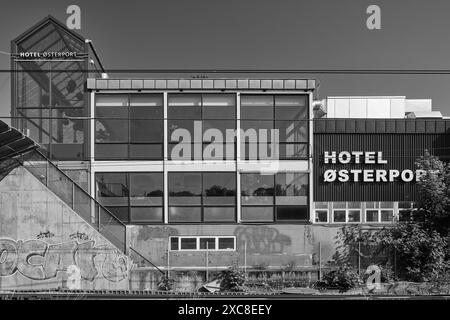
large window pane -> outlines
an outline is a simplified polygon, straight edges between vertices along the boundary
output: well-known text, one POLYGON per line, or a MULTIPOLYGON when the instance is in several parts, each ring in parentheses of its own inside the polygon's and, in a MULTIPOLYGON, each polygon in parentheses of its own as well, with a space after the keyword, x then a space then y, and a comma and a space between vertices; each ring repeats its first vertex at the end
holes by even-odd
POLYGON ((127 183, 126 173, 96 173, 96 179, 97 193, 99 202, 103 204, 103 205, 112 206, 124 205, 128 206, 128 200, 129 192, 128 188, 127 183))
POLYGON ((286 220, 293 221, 293 220, 297 221, 301 220, 302 221, 307 221, 309 220, 308 211, 308 207, 306 206, 277 206, 276 211, 276 219, 279 221, 286 220))
POLYGON ((268 204, 273 204, 274 188, 274 175, 248 174, 242 174, 241 178, 242 202, 243 205, 247 204, 251 204, 253 205, 257 204, 261 205, 268 204))
POLYGON ((162 120, 130 120, 130 126, 131 134, 130 141, 131 143, 142 142, 163 142, 164 136, 164 124, 162 120))
POLYGON ((135 106, 154 107, 159 107, 163 105, 163 95, 161 94, 144 94, 140 93, 142 94, 134 94, 130 95, 130 106, 135 106))
POLYGON ((273 104, 274 106, 273 96, 269 95, 241 95, 241 119, 274 119, 274 109, 273 104))
POLYGON ((207 222, 234 222, 235 220, 235 207, 204 207, 204 221, 207 222))
POLYGON ((163 173, 130 173, 130 204, 133 206, 163 206, 163 173))
POLYGON ((100 107, 96 106, 96 142, 128 142, 128 109, 125 107, 100 107))
POLYGON ((279 130, 279 142, 299 142, 308 143, 308 123, 305 121, 275 121, 275 128, 279 130))
POLYGON ((163 158, 163 144, 135 144, 129 146, 129 158, 132 159, 136 159, 157 160, 162 160, 163 158))
POLYGON ((236 115, 236 96, 233 94, 204 94, 203 97, 203 119, 235 119, 236 115))
POLYGON ((196 142, 201 143, 203 140, 202 134, 195 135, 194 127, 197 126, 199 133, 202 133, 202 123, 199 119, 197 122, 193 120, 168 120, 168 135, 169 141, 176 142, 182 142, 187 143, 196 142), (177 131, 174 133, 175 129, 177 131))
POLYGON ((220 173, 203 173, 203 190, 204 204, 209 205, 234 205, 236 201, 236 174, 233 172, 222 172, 220 173))
POLYGON ((236 121, 232 120, 204 120, 202 125, 203 129, 204 141, 215 141, 224 142, 228 140, 232 143, 235 139, 235 135, 236 121), (231 138, 227 140, 227 129, 232 130, 231 138), (217 131, 216 130, 220 131, 220 135, 217 131), (215 130, 208 130, 210 129, 217 129, 215 130))
POLYGON ((273 215, 273 206, 265 207, 249 207, 245 206, 247 207, 242 207, 242 220, 248 222, 253 222, 251 221, 258 222, 266 222, 273 221, 274 216, 273 215))
POLYGON ((175 223, 178 222, 201 222, 201 207, 169 207, 169 222, 175 223))
POLYGON ((308 144, 290 143, 280 143, 279 146, 279 158, 283 160, 286 159, 307 159, 309 155, 308 156, 309 147, 308 149, 308 144))
POLYGON ((308 179, 308 175, 301 173, 281 173, 276 175, 276 205, 308 205, 308 190, 309 186, 308 179))
POLYGON ((128 156, 128 144, 96 144, 95 147, 95 158, 99 160, 122 160, 127 158, 128 156))
POLYGON ((168 115, 169 119, 201 119, 201 95, 195 94, 170 94, 168 97, 168 115))
POLYGON ((307 110, 308 102, 308 96, 304 95, 276 95, 275 98, 275 107, 276 105, 275 114, 275 119, 295 120, 308 119, 308 108, 307 110))
POLYGON ((163 220, 163 211, 162 207, 132 207, 131 210, 131 222, 143 223, 146 222, 153 223, 158 222, 162 222, 163 220))
MULTIPOLYGON (((114 216, 124 223, 128 223, 129 221, 129 207, 113 207, 110 206, 106 207, 114 216)), ((106 223, 102 222, 100 223, 104 224, 106 223)))
POLYGON ((124 107, 128 105, 128 97, 127 95, 113 94, 99 94, 97 95, 96 96, 96 106, 120 106, 124 107))
POLYGON ((201 174, 199 173, 173 172, 175 173, 169 173, 169 205, 190 205, 201 204, 201 174))

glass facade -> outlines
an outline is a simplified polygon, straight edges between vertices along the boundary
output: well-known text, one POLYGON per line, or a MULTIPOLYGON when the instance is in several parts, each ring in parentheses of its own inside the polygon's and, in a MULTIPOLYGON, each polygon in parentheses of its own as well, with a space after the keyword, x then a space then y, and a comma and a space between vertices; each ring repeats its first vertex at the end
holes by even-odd
POLYGON ((169 222, 236 222, 236 174, 233 172, 170 172, 168 176, 169 186, 169 222))
POLYGON ((96 183, 97 198, 99 202, 111 211, 121 220, 125 223, 163 223, 163 199, 164 195, 163 180, 163 173, 155 172, 107 173, 96 173, 95 177, 96 183))
POLYGON ((12 67, 15 72, 12 73, 12 125, 40 144, 43 153, 52 160, 86 160, 88 156, 87 140, 88 120, 82 119, 88 116, 88 94, 85 88, 87 76, 86 70, 88 61, 87 48, 84 40, 49 18, 33 30, 12 42, 12 67), (29 59, 21 57, 21 53, 29 52, 57 52, 61 53, 76 52, 76 57, 68 59, 29 59))
MULTIPOLYGON (((132 224, 185 223, 228 223, 309 222, 309 173, 295 170, 293 160, 309 160, 309 96, 305 94, 241 94, 239 99, 237 93, 166 93, 95 93, 95 115, 94 158, 100 169, 106 161, 113 161, 117 169, 106 172, 96 168, 95 180, 98 199, 124 222, 132 224), (268 174, 257 173, 252 169, 236 171, 226 167, 226 161, 268 160, 286 162, 283 172, 268 174), (154 163, 178 163, 176 170, 163 166, 150 172, 121 172, 121 161, 147 161, 150 166, 154 163), (207 170, 197 163, 213 160, 217 170, 207 170), (239 134, 241 138, 240 158, 236 148, 239 134), (179 160, 191 162, 191 167, 187 168, 179 160), (163 175, 167 175, 166 187, 163 175)), ((179 242, 181 250, 194 246, 187 240, 179 242)), ((216 244, 217 248, 230 246, 220 238, 216 244)), ((202 239, 198 244, 201 249, 208 240, 202 239)))
POLYGON ((232 133, 236 131, 236 94, 168 94, 168 135, 169 147, 168 158, 174 160, 182 159, 183 160, 236 160, 235 143, 235 136, 232 134, 227 134, 227 130, 232 133))
MULTIPOLYGON (((258 159, 264 159, 266 155, 270 158, 273 146, 278 150, 278 159, 308 159, 308 154, 309 134, 308 130, 309 126, 308 97, 305 95, 241 95, 241 127, 244 131, 255 130, 259 134, 262 129, 272 133, 266 137, 268 142, 272 142, 274 130, 278 130, 278 140, 274 145, 270 144, 271 150, 266 153, 259 149, 262 145, 253 141, 247 137, 240 143, 245 143, 245 151, 241 153, 244 158, 249 160, 258 159), (258 148, 258 152, 252 152, 252 148, 258 148)), ((259 135, 258 139, 262 139, 261 135, 259 135)))
POLYGON ((164 128, 163 94, 131 94, 127 95, 119 94, 112 94, 110 95, 97 95, 95 110, 95 158, 99 160, 163 160, 164 128))
POLYGON ((307 173, 280 173, 271 175, 256 173, 245 173, 241 175, 241 193, 242 215, 242 221, 253 222, 293 221, 309 221, 308 201, 309 186, 307 173))

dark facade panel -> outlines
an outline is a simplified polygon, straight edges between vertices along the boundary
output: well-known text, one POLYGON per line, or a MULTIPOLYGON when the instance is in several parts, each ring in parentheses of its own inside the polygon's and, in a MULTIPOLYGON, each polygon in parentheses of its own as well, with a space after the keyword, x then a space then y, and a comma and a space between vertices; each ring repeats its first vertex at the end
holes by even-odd
POLYGON ((412 119, 314 119, 314 133, 380 133, 396 133, 400 134, 404 133, 419 134, 425 133, 429 134, 440 133, 450 133, 450 119, 422 119, 418 120, 412 119))
POLYGON ((314 133, 314 201, 417 201, 417 188, 415 182, 406 183, 402 182, 324 182, 324 172, 328 169, 338 170, 367 169, 397 170, 402 171, 407 169, 415 170, 415 162, 427 149, 434 155, 445 161, 450 162, 450 132, 443 134, 380 134, 376 133, 356 134, 314 133), (324 164, 324 155, 326 151, 330 152, 334 151, 338 153, 342 151, 370 151, 381 152, 388 164, 324 164))

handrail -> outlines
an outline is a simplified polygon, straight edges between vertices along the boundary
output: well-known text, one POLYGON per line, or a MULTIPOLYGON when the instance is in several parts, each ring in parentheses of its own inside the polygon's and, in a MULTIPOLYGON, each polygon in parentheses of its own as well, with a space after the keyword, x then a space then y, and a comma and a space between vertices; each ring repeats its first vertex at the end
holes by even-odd
MULTIPOLYGON (((104 225, 101 231, 100 224, 100 209, 104 210, 113 220, 124 228, 124 235, 123 248, 119 250, 125 253, 127 248, 126 241, 126 225, 111 212, 101 204, 87 192, 79 185, 74 181, 63 171, 57 166, 48 159, 43 153, 38 150, 33 151, 46 162, 46 164, 51 166, 51 168, 56 170, 60 174, 67 178, 73 185, 77 186, 80 191, 92 201, 95 206, 99 208, 98 225, 96 225, 81 215, 78 215, 84 220, 92 226, 103 235, 105 230, 108 235, 109 236, 104 235, 108 240, 108 236, 112 237, 113 237, 122 244, 122 240, 111 234, 109 230, 104 228, 104 227, 108 225, 104 225)), ((23 156, 29 156, 34 152, 30 152, 25 155, 22 155, 22 163, 29 160, 23 159, 23 156)), ((48 181, 47 180, 45 184, 49 188, 48 181)), ((74 209, 74 203, 72 203, 71 208, 74 209)), ((25 164, 24 166, 26 169, 27 167, 25 164)))
MULTIPOLYGON (((126 225, 111 212, 93 197, 63 171, 51 161, 40 151, 36 149, 32 152, 26 153, 28 154, 23 154, 20 162, 27 170, 27 165, 23 165, 25 161, 29 162, 33 160, 25 160, 23 156, 32 156, 33 152, 39 156, 46 164, 46 170, 48 170, 48 166, 50 166, 67 179, 71 184, 75 186, 86 196, 90 199, 96 208, 93 210, 99 209, 98 216, 98 223, 97 225, 88 220, 81 214, 77 213, 80 217, 88 223, 109 240, 109 237, 114 237, 114 239, 120 242, 123 248, 119 250, 127 254, 127 248, 132 252, 136 254, 157 269, 160 273, 165 274, 161 269, 157 267, 154 263, 135 249, 130 246, 127 247, 126 230, 126 225), (100 209, 103 210, 112 218, 122 227, 124 228, 124 239, 123 244, 121 239, 119 239, 105 227, 109 225, 108 224, 101 226, 100 209)), ((76 213, 75 204, 73 201, 71 205, 67 203, 76 213)), ((45 184, 51 191, 47 178, 45 184)), ((72 186, 72 199, 74 195, 74 189, 72 186)), ((118 246, 111 241, 112 244, 117 247, 118 246)), ((35 174, 29 170, 33 175, 35 174)), ((28 167, 32 167, 29 164, 28 167)), ((92 204, 91 209, 92 211, 92 204)))
POLYGON ((145 260, 149 263, 161 273, 164 275, 165 273, 153 263, 147 258, 144 256, 139 252, 130 246, 129 249, 135 253, 140 257, 145 260))

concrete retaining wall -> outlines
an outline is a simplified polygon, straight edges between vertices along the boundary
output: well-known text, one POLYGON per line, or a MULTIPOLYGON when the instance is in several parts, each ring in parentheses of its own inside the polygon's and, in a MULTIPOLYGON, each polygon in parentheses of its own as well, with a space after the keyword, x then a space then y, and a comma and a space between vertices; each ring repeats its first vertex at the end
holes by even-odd
POLYGON ((245 260, 244 247, 246 242, 246 255, 247 266, 263 268, 271 268, 282 269, 286 267, 293 267, 308 268, 318 265, 319 243, 321 244, 322 258, 322 263, 329 261, 335 252, 335 237, 339 227, 333 227, 302 225, 276 224, 272 225, 182 225, 160 226, 130 226, 128 229, 131 246, 147 257, 155 264, 165 269, 169 263, 169 268, 204 268, 206 264, 206 251, 168 251, 169 236, 236 236, 236 251, 228 251, 208 252, 208 268, 221 268, 236 264, 243 266, 245 260))
POLYGON ((15 290, 68 288, 87 290, 129 290, 129 262, 127 257, 122 254, 60 199, 49 190, 30 173, 25 169, 20 167, 15 169, 0 182, 0 290, 15 290))

